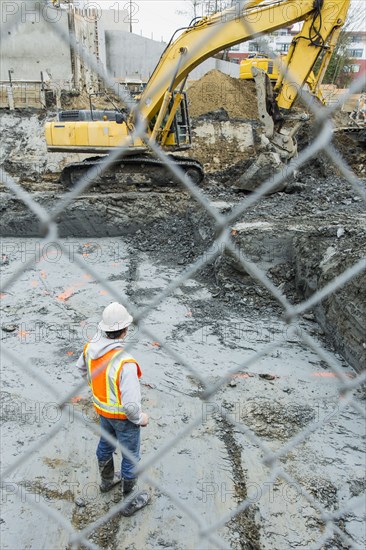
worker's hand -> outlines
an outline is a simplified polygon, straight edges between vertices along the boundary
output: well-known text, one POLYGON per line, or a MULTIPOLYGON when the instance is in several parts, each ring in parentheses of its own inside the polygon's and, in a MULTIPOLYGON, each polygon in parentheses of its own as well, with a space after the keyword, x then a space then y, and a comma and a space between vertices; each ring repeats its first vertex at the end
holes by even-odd
POLYGON ((140 424, 141 427, 145 427, 147 426, 149 422, 149 418, 147 414, 146 413, 142 413, 142 420, 140 424))

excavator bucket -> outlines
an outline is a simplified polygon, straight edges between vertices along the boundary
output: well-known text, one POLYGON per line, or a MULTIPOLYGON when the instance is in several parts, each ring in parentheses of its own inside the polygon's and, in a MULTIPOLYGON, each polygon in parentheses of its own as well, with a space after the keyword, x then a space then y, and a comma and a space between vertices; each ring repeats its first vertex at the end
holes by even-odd
POLYGON ((272 179, 281 172, 283 177, 281 183, 274 186, 267 194, 271 194, 282 191, 286 188, 287 184, 286 175, 286 165, 281 160, 278 154, 270 151, 260 153, 255 161, 251 165, 247 171, 239 179, 239 189, 246 191, 254 191, 263 183, 268 180, 272 179))
POLYGON ((272 179, 278 174, 282 174, 282 182, 272 188, 269 192, 270 194, 284 190, 287 185, 287 175, 286 162, 297 153, 296 143, 291 135, 282 131, 276 130, 282 120, 282 118, 275 101, 273 89, 269 78, 265 71, 256 67, 252 67, 252 72, 256 85, 259 119, 264 127, 264 131, 261 137, 261 143, 258 148, 258 155, 256 159, 244 174, 239 178, 238 188, 245 191, 253 191, 266 181, 272 179))

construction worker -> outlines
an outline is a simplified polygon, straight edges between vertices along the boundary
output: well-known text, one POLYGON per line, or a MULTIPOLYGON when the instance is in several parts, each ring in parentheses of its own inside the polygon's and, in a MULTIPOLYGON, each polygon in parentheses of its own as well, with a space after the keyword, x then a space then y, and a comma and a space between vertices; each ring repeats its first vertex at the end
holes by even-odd
MULTIPOLYGON (((133 319, 123 305, 113 302, 104 309, 98 332, 90 342, 86 344, 76 365, 87 378, 93 394, 93 401, 94 407, 99 416, 101 427, 109 434, 118 440, 133 456, 137 463, 140 459, 140 427, 147 426, 149 419, 147 414, 141 411, 141 399, 139 379, 141 375, 140 366, 132 356, 124 351, 123 341, 133 319)), ((101 480, 100 488, 101 492, 106 492, 113 488, 117 483, 122 482, 122 491, 124 495, 131 493, 137 481, 134 463, 122 452, 121 475, 115 475, 113 456, 116 446, 107 441, 102 434, 96 452, 101 480)), ((136 503, 128 508, 132 513, 146 504, 149 499, 148 493, 139 493, 135 499, 136 503)))

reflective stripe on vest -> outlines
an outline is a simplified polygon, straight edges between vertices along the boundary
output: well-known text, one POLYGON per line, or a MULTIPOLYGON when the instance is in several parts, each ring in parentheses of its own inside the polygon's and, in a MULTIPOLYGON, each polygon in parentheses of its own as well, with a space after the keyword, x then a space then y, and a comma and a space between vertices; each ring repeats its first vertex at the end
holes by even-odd
POLYGON ((88 382, 92 390, 93 396, 93 404, 98 414, 109 418, 128 419, 124 411, 120 386, 120 379, 122 368, 125 363, 133 363, 136 365, 138 378, 141 378, 141 371, 139 366, 135 359, 122 350, 112 350, 97 359, 91 359, 88 355, 88 349, 89 343, 84 348, 84 355, 87 368, 87 372, 88 382))

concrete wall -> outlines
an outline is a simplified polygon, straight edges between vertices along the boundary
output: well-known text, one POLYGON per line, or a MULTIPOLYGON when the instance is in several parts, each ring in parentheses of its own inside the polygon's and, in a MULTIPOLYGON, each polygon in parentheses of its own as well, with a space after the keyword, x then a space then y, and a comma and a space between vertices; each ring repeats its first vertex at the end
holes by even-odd
POLYGON ((205 74, 211 70, 216 69, 235 78, 239 78, 239 66, 238 64, 225 61, 214 58, 209 58, 190 73, 188 81, 194 80, 198 80, 205 74))
POLYGON ((68 16, 67 12, 50 8, 43 8, 40 2, 11 0, 13 2, 1 2, 1 9, 2 13, 0 30, 2 34, 0 64, 1 68, 0 75, 0 80, 8 80, 8 71, 13 69, 12 78, 16 80, 39 80, 41 71, 49 73, 52 79, 66 81, 72 79, 72 71, 70 49, 52 30, 53 24, 48 24, 47 20, 53 21, 58 20, 63 29, 68 33, 68 16), (14 27, 8 27, 16 22, 16 17, 20 15, 20 22, 14 27))
MULTIPOLYGON (((1 2, 1 26, 2 36, 1 67, 0 80, 8 80, 8 71, 13 70, 12 76, 13 80, 40 80, 40 74, 43 70, 45 81, 50 80, 57 87, 84 89, 98 91, 98 79, 96 75, 54 30, 56 25, 48 22, 58 22, 67 36, 70 28, 75 32, 78 43, 93 55, 101 66, 106 66, 106 59, 105 36, 106 29, 128 29, 128 14, 127 10, 77 9, 56 9, 49 5, 45 6, 40 2, 17 0, 6 2, 1 2)), ((97 2, 88 4, 98 6, 97 2)))
MULTIPOLYGON (((106 49, 107 67, 115 78, 134 78, 143 80, 148 80, 160 58, 166 46, 165 42, 159 42, 127 32, 113 31, 106 30, 106 49)), ((213 69, 217 69, 233 77, 239 77, 239 65, 218 59, 210 58, 203 63, 191 72, 188 80, 198 80, 209 71, 213 69)))
MULTIPOLYGON (((99 48, 99 23, 97 19, 94 20, 87 18, 81 13, 76 12, 72 19, 73 30, 75 34, 78 44, 91 54, 90 55, 100 61, 99 48)), ((89 64, 84 62, 77 52, 70 50, 73 58, 73 67, 75 87, 80 90, 84 89, 88 92, 94 91, 98 91, 99 87, 98 81, 98 77, 94 71, 90 69, 89 64)))
POLYGON ((122 8, 118 9, 102 9, 100 16, 99 21, 106 32, 107 31, 118 30, 128 32, 129 30, 129 11, 122 8))
POLYGON ((106 30, 106 45, 107 67, 114 78, 135 78, 143 80, 148 80, 166 46, 165 42, 159 42, 131 33, 120 31, 110 31, 106 30))

